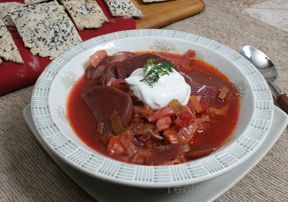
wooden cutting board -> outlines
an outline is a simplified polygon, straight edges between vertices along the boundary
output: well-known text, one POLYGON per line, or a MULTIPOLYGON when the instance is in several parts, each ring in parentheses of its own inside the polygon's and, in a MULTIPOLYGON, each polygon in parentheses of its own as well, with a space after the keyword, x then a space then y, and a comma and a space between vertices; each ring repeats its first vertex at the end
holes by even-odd
POLYGON ((143 3, 142 0, 133 0, 135 5, 143 12, 144 16, 136 20, 137 29, 152 28, 159 28, 183 19, 199 13, 204 10, 205 6, 203 0, 172 0, 163 2, 153 3, 143 3))

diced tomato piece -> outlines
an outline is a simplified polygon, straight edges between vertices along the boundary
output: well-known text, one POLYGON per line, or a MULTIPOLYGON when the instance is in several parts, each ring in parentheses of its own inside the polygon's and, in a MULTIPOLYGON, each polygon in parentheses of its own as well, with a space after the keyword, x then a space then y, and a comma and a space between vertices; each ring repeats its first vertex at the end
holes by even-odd
POLYGON ((189 50, 187 51, 183 54, 182 58, 178 64, 179 65, 177 65, 180 71, 185 72, 189 72, 191 69, 196 58, 196 52, 193 50, 189 50))
POLYGON ((164 116, 166 117, 163 117, 157 120, 156 125, 158 131, 162 131, 169 128, 172 122, 171 118, 168 116, 164 116))
POLYGON ((163 117, 167 116, 171 116, 175 115, 175 114, 174 110, 169 107, 164 107, 166 108, 163 108, 155 112, 148 117, 148 119, 150 122, 154 122, 163 117))
POLYGON ((179 115, 175 121, 175 125, 179 128, 182 128, 187 126, 191 124, 194 120, 193 115, 188 112, 183 112, 183 113, 179 115))
POLYGON ((100 50, 98 51, 97 51, 93 54, 91 55, 89 59, 90 63, 92 66, 92 67, 96 68, 97 66, 103 58, 104 58, 108 55, 106 51, 107 50, 100 50))
POLYGON ((120 154, 124 152, 125 150, 123 146, 120 141, 119 136, 113 136, 110 140, 107 146, 108 150, 109 153, 112 154, 120 154))
POLYGON ((197 59, 196 58, 196 52, 193 50, 190 49, 188 50, 184 53, 183 58, 193 60, 197 59))

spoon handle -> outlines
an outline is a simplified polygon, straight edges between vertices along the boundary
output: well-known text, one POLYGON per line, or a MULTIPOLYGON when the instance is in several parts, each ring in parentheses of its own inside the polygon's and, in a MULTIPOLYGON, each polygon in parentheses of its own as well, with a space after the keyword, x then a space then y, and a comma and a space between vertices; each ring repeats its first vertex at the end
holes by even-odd
POLYGON ((278 102, 281 107, 281 109, 283 109, 288 115, 288 96, 284 93, 280 95, 279 95, 277 99, 278 102))
POLYGON ((271 88, 272 88, 272 90, 275 94, 277 97, 282 94, 285 94, 283 92, 278 86, 275 82, 274 80, 273 82, 271 82, 269 83, 271 88))

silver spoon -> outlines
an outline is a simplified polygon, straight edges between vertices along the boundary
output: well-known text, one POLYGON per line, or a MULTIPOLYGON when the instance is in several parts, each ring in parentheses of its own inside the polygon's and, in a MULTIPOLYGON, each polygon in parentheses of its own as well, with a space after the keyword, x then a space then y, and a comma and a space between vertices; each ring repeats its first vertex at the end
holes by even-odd
POLYGON ((288 96, 279 88, 275 82, 277 78, 278 74, 275 66, 268 56, 261 51, 251 46, 246 45, 248 46, 244 46, 240 51, 241 56, 242 55, 250 61, 262 74, 270 86, 274 95, 275 95, 280 106, 287 114, 288 112, 288 96))

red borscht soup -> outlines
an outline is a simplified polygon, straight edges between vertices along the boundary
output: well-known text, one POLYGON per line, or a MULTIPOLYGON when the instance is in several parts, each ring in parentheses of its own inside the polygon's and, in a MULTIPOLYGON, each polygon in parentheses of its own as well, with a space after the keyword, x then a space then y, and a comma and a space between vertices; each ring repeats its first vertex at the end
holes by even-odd
MULTIPOLYGON (((90 64, 85 73, 75 84, 70 93, 67 105, 68 118, 71 126, 80 139, 92 149, 111 158, 128 163, 147 165, 168 165, 181 163, 196 159, 207 155, 221 147, 232 134, 238 120, 240 105, 240 95, 234 84, 222 73, 214 67, 197 58, 194 50, 189 50, 183 54, 177 54, 165 52, 122 52, 109 56, 105 50, 98 51, 90 57, 90 64), (150 94, 155 88, 163 89, 160 82, 165 82, 165 78, 173 75, 177 73, 177 78, 183 77, 183 81, 189 86, 189 94, 183 105, 177 98, 170 99, 166 105, 158 108, 149 104, 150 94), (143 78, 134 80, 143 88, 149 91, 135 91, 135 86, 130 85, 127 78, 136 75, 142 70, 143 78)), ((177 84, 171 76, 170 85, 177 90, 177 84)), ((159 92, 159 100, 162 99, 163 92, 159 92)), ((158 100, 154 92, 153 99, 158 100)))

